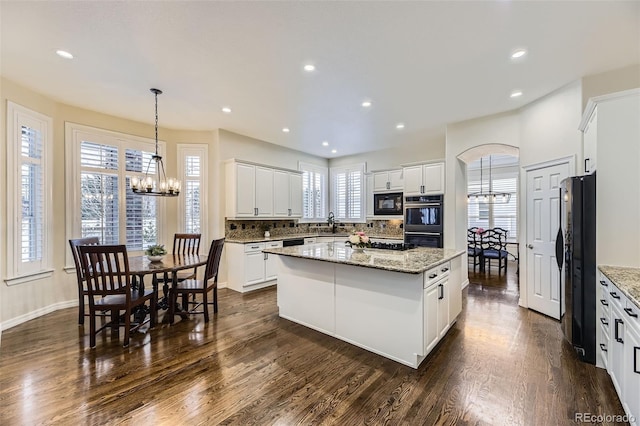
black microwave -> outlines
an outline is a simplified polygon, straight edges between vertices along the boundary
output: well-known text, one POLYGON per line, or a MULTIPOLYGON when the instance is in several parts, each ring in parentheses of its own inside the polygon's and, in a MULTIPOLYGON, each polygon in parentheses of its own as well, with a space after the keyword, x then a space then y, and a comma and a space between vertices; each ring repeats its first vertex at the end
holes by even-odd
POLYGON ((391 215, 396 215, 403 216, 403 193, 399 193, 390 193, 374 194, 374 215, 382 215, 386 216, 391 215))

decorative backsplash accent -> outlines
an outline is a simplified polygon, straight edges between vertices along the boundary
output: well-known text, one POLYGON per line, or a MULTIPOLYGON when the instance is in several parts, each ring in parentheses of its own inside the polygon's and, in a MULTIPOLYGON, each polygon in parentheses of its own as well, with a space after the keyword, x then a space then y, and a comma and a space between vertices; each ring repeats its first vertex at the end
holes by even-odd
MULTIPOLYGON (((225 236, 230 239, 261 238, 268 229, 272 238, 276 238, 280 236, 284 236, 316 234, 325 234, 332 235, 331 228, 326 222, 316 223, 300 223, 296 220, 235 220, 225 219, 225 236)), ((336 233, 350 233, 354 231, 363 231, 372 236, 380 236, 393 237, 401 239, 403 237, 402 220, 369 220, 365 223, 346 223, 338 222, 337 225, 336 233)))

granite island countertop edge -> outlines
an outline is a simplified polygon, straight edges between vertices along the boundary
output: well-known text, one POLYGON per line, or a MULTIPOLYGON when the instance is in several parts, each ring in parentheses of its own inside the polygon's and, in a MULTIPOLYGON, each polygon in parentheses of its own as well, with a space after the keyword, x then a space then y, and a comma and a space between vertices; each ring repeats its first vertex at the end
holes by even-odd
POLYGON ((364 253, 354 252, 351 248, 341 246, 340 243, 335 243, 337 247, 343 249, 343 257, 336 257, 334 248, 333 254, 329 253, 328 243, 317 243, 304 246, 298 246, 266 249, 262 252, 298 258, 364 267, 402 273, 419 274, 447 262, 454 258, 463 254, 466 250, 459 250, 432 248, 419 248, 403 251, 398 251, 379 249, 365 249, 364 253), (310 249, 317 246, 320 250, 314 250, 312 255, 310 249), (403 257, 402 261, 395 260, 403 257))
MULTIPOLYGON (((338 233, 334 234, 303 234, 280 236, 273 236, 268 238, 262 237, 240 238, 225 238, 225 243, 244 244, 249 244, 265 242, 280 241, 295 239, 322 237, 338 237, 347 239, 350 234, 338 233)), ((386 235, 367 235, 371 238, 378 239, 403 240, 403 236, 401 235, 396 236, 386 235)))

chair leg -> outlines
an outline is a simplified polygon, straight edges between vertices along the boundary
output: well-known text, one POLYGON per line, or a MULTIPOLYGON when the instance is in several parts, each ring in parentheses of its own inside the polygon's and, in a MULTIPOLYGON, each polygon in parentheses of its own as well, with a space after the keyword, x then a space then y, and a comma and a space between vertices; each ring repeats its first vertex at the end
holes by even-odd
POLYGON ((150 299, 150 310, 151 308, 150 315, 150 326, 151 328, 155 327, 157 320, 157 318, 156 297, 153 295, 150 299))
POLYGON ((90 309, 90 346, 91 348, 95 348, 96 344, 96 328, 95 319, 96 321, 95 315, 96 313, 94 309, 90 309))
POLYGON ((84 325, 85 311, 84 296, 81 291, 80 294, 79 307, 79 311, 78 324, 80 325, 84 325))
POLYGON ((213 290, 213 297, 214 313, 218 313, 218 300, 217 285, 213 290))
POLYGON ((208 301, 207 295, 209 294, 207 292, 205 288, 205 290, 203 293, 203 310, 205 321, 205 323, 210 321, 209 320, 208 301))
POLYGON ((123 347, 126 347, 125 348, 129 346, 129 341, 131 322, 131 313, 130 308, 125 310, 125 329, 123 347))

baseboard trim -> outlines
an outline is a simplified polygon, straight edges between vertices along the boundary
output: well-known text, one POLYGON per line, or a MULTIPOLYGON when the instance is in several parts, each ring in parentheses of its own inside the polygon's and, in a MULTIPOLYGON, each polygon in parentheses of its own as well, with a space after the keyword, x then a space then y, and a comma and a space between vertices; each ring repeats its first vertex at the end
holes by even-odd
POLYGON ((75 300, 65 301, 56 303, 30 312, 8 320, 0 323, 0 331, 4 331, 28 321, 50 313, 54 312, 58 310, 65 309, 78 306, 78 301, 76 298, 75 300))

